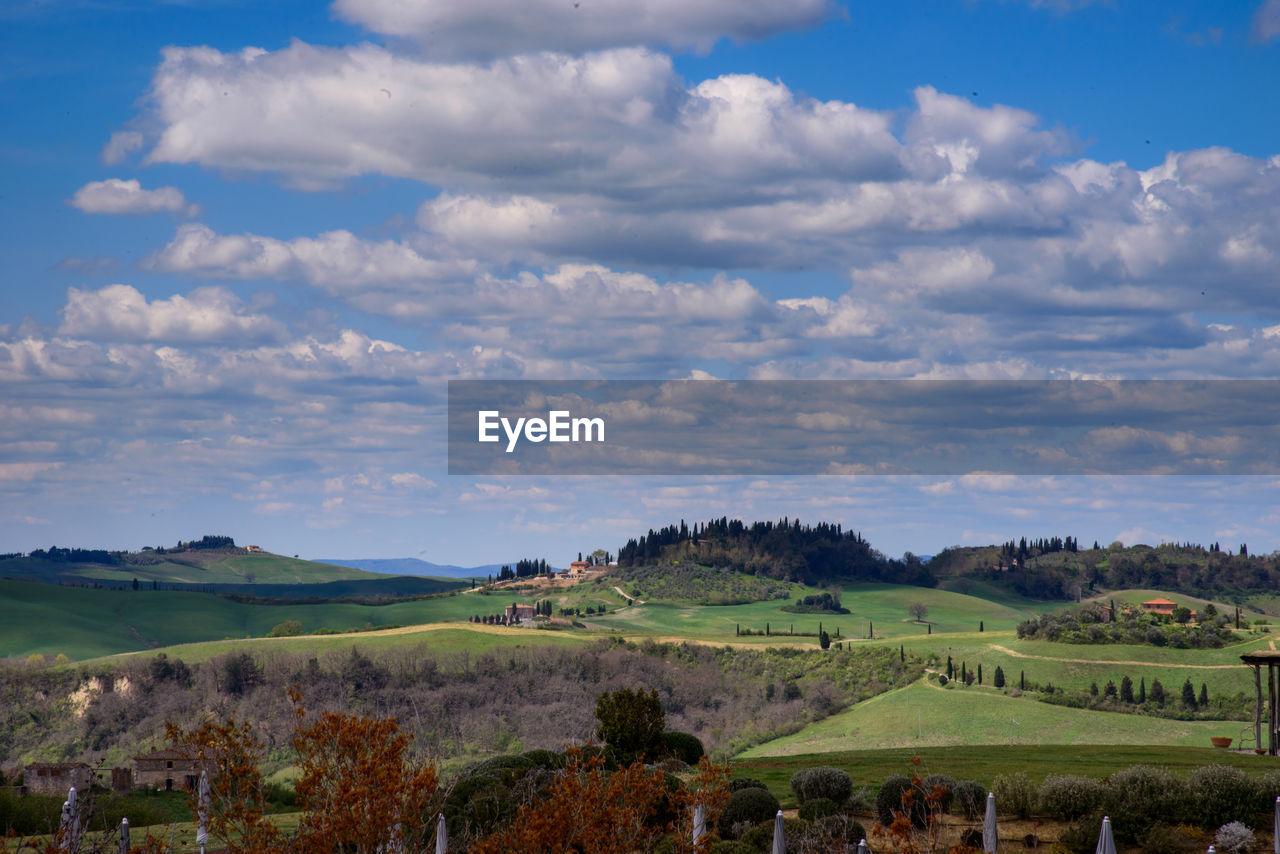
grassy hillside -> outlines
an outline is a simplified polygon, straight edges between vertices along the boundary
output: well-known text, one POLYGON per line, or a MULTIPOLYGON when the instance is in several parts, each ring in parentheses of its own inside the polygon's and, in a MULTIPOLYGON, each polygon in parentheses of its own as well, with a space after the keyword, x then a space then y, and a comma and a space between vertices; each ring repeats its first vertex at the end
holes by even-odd
POLYGON ((1140 764, 1166 767, 1180 777, 1203 765, 1226 764, 1257 775, 1275 766, 1270 757, 1241 754, 1205 747, 1142 745, 1067 745, 1037 744, 1033 750, 1023 745, 997 745, 847 750, 829 753, 734 759, 734 777, 753 777, 764 782, 784 806, 795 806, 795 798, 788 784, 791 776, 802 768, 828 764, 849 772, 856 787, 877 787, 888 775, 908 772, 912 756, 919 756, 924 773, 942 773, 961 779, 975 779, 989 786, 995 776, 1023 771, 1037 787, 1048 774, 1068 774, 1100 779, 1126 767, 1140 764))
POLYGON ((1041 703, 1028 697, 1012 698, 990 688, 944 688, 924 680, 909 687, 877 696, 842 713, 813 724, 796 733, 752 748, 742 754, 743 758, 829 752, 854 749, 919 748, 968 744, 1150 744, 1207 747, 1211 736, 1224 735, 1239 739, 1246 724, 1241 722, 1177 721, 1114 713, 1069 709, 1041 703))
POLYGON ((123 565, 67 562, 27 557, 0 560, 0 577, 52 580, 73 577, 130 584, 135 577, 144 583, 226 584, 263 583, 288 584, 312 584, 354 579, 376 579, 384 576, 358 569, 314 562, 268 553, 249 554, 224 551, 186 551, 173 554, 148 556, 154 563, 127 563, 123 565))
POLYGON ((830 633, 839 628, 842 638, 866 638, 869 625, 880 639, 925 638, 930 627, 909 618, 908 604, 919 601, 929 609, 927 620, 934 634, 977 631, 980 621, 988 631, 1013 630, 1017 623, 1044 610, 1062 607, 1060 603, 1044 603, 1008 598, 1000 603, 946 590, 882 584, 862 584, 843 587, 842 603, 852 613, 844 615, 795 614, 782 611, 782 607, 794 602, 794 598, 820 590, 795 586, 793 598, 739 605, 703 607, 691 604, 649 603, 588 621, 591 625, 634 633, 650 633, 656 636, 686 636, 701 639, 734 640, 735 624, 762 632, 768 623, 771 631, 785 633, 793 624, 797 631, 815 632, 820 621, 830 633))
POLYGON ((496 613, 512 601, 529 599, 507 595, 462 594, 376 606, 350 603, 258 605, 240 603, 212 594, 167 591, 98 590, 0 579, 0 609, 7 617, 0 625, 0 657, 63 653, 75 659, 202 641, 266 636, 274 626, 288 620, 298 620, 306 633, 321 628, 342 630, 370 625, 407 625, 464 620, 474 614, 496 613))

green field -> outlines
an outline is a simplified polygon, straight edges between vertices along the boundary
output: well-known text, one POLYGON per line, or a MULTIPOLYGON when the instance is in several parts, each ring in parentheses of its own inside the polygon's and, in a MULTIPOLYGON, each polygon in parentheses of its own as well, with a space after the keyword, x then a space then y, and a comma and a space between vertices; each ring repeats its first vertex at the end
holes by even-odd
POLYGON ((194 664, 234 651, 247 650, 254 652, 305 652, 314 653, 356 647, 367 650, 401 647, 421 647, 432 655, 445 655, 463 652, 482 654, 494 649, 534 645, 576 645, 590 642, 590 638, 576 633, 531 629, 512 629, 461 624, 450 626, 437 624, 398 629, 335 635, 216 641, 182 644, 141 652, 120 654, 96 659, 87 659, 87 663, 122 659, 131 656, 151 656, 161 653, 194 664))
POLYGON ((921 748, 971 744, 998 744, 1036 746, 1043 744, 1142 744, 1208 746, 1210 736, 1230 736, 1238 740, 1247 725, 1243 722, 1181 721, 1117 713, 1072 709, 1045 704, 1031 697, 1014 698, 989 687, 941 687, 931 681, 920 681, 909 687, 880 695, 811 725, 794 734, 755 747, 741 754, 744 758, 830 752, 856 749, 921 748))
POLYGON ((353 568, 309 561, 269 553, 233 554, 217 551, 194 550, 155 556, 158 563, 146 565, 129 564, 121 566, 92 563, 73 563, 23 557, 0 561, 0 577, 55 579, 68 576, 130 583, 135 578, 148 584, 153 580, 163 583, 213 584, 271 583, 280 584, 310 584, 346 580, 383 578, 387 576, 353 568))
POLYGON ((90 589, 0 579, 0 607, 7 617, 0 625, 0 657, 26 656, 33 653, 60 654, 77 659, 204 641, 266 636, 274 626, 288 620, 298 620, 306 633, 320 628, 345 629, 373 625, 411 625, 465 620, 474 614, 498 613, 510 602, 533 600, 509 595, 461 594, 374 606, 352 603, 257 605, 239 603, 217 595, 188 592, 90 589))
POLYGON ((785 634, 793 624, 796 631, 816 632, 820 621, 826 630, 833 633, 838 629, 843 638, 865 638, 871 629, 877 638, 897 639, 926 638, 931 629, 934 635, 958 632, 977 632, 980 621, 988 631, 1013 630, 1019 622, 1046 610, 1062 607, 1061 603, 1047 603, 1013 599, 997 602, 945 590, 878 584, 860 584, 843 588, 842 603, 852 613, 844 615, 793 614, 780 610, 800 596, 821 591, 797 586, 794 598, 727 606, 704 606, 651 603, 587 621, 594 626, 657 636, 684 636, 705 640, 734 641, 735 625, 755 630, 785 634), (907 609, 912 602, 922 602, 929 610, 927 625, 910 619, 907 609))
POLYGON ((733 777, 750 777, 763 781, 784 806, 794 806, 796 802, 788 781, 797 770, 818 765, 832 765, 850 773, 855 787, 877 788, 888 775, 906 773, 941 773, 960 779, 974 779, 989 786, 996 775, 1023 772, 1037 786, 1050 774, 1068 774, 1100 779, 1126 767, 1140 764, 1166 767, 1180 777, 1203 765, 1227 764, 1257 775, 1276 767, 1274 758, 1200 747, 1138 745, 1057 745, 1046 742, 1030 749, 1022 745, 993 745, 884 749, 858 749, 830 753, 748 758, 733 759, 733 777), (911 765, 912 757, 920 757, 920 766, 911 765))

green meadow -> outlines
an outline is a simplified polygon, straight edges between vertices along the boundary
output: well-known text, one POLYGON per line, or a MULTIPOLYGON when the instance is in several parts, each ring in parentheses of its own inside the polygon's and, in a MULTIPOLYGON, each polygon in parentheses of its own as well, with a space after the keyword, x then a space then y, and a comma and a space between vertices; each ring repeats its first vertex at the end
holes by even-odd
POLYGON ((1151 744, 1208 747, 1210 736, 1229 736, 1238 740, 1247 724, 1243 722, 1181 721, 1118 713, 1065 708, 1042 703, 1028 696, 1015 698, 992 688, 940 686, 925 679, 899 690, 882 694, 780 739, 761 744, 742 753, 743 758, 895 748, 919 749, 966 744, 1019 745, 1035 750, 1040 744, 1151 744))
POLYGON ((377 605, 342 602, 311 604, 248 604, 211 594, 172 591, 89 589, 0 579, 0 606, 7 618, 0 625, 0 657, 28 656, 33 653, 64 654, 75 660, 204 641, 267 636, 276 625, 289 620, 299 620, 305 633, 323 628, 339 630, 393 624, 405 626, 432 623, 465 621, 474 614, 498 613, 513 601, 533 601, 523 596, 471 593, 377 605))

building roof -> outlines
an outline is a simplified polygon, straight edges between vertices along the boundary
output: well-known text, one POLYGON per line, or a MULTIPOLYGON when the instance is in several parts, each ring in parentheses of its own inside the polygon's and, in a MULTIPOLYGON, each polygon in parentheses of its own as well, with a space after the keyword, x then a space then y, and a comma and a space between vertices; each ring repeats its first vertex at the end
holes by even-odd
POLYGON ((193 759, 196 758, 178 749, 172 748, 155 749, 149 753, 132 757, 136 760, 156 760, 193 759))
POLYGON ((85 762, 64 762, 60 763, 40 762, 34 762, 26 765, 25 768, 30 769, 46 768, 55 769, 72 769, 81 767, 86 768, 92 767, 85 762))
POLYGON ((1163 598, 1156 598, 1151 600, 1147 600, 1141 604, 1145 605, 1176 605, 1176 602, 1163 598))

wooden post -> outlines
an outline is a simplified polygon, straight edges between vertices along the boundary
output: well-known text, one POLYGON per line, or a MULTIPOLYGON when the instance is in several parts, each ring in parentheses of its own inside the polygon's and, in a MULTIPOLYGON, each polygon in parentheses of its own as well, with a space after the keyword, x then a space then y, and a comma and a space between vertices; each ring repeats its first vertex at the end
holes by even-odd
POLYGON ((1276 756, 1276 727, 1277 723, 1276 710, 1275 671, 1273 666, 1268 661, 1268 696, 1269 718, 1268 748, 1268 755, 1276 756))
POLYGON ((1255 748, 1260 750, 1262 748, 1261 737, 1261 731, 1262 709, 1263 701, 1260 674, 1260 665, 1254 664, 1253 668, 1255 672, 1255 679, 1256 695, 1257 699, 1255 713, 1255 748))

